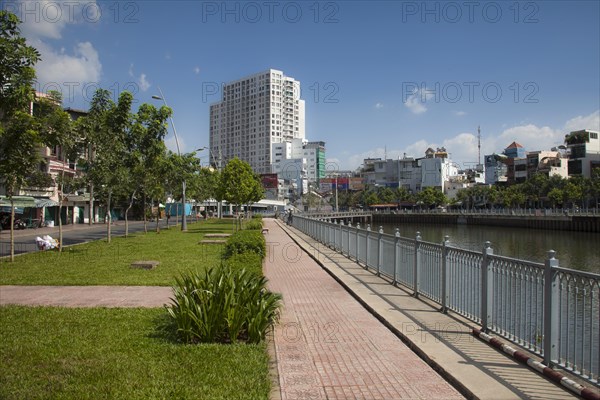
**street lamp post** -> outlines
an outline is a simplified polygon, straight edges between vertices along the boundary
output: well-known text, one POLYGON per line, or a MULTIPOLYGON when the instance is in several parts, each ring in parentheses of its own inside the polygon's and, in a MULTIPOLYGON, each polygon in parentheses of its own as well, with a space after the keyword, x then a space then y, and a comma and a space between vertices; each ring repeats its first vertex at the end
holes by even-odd
MULTIPOLYGON (((186 204, 186 181, 184 176, 182 182, 182 200, 183 210, 182 214, 183 214, 181 230, 183 231, 187 231, 186 204)), ((171 126, 172 126, 175 138, 178 156, 181 157, 180 147, 177 134, 172 115, 170 117, 171 126)), ((152 97, 153 99, 162 100, 165 106, 168 107, 168 105, 161 89, 158 87, 159 92, 160 96, 153 95, 152 97)))
POLYGON ((338 176, 336 173, 335 178, 336 189, 335 192, 335 204, 336 212, 339 212, 338 199, 338 176))

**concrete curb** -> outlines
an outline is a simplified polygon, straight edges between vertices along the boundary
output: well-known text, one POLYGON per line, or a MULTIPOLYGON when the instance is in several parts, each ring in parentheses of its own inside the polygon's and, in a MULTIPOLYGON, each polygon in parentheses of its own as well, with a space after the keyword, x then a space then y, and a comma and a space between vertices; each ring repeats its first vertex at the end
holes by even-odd
POLYGON ((514 358, 521 363, 540 373, 551 380, 563 386, 572 392, 587 400, 600 400, 600 392, 583 386, 568 378, 560 373, 532 358, 524 352, 516 350, 499 340, 483 332, 480 329, 472 328, 472 334, 514 358))

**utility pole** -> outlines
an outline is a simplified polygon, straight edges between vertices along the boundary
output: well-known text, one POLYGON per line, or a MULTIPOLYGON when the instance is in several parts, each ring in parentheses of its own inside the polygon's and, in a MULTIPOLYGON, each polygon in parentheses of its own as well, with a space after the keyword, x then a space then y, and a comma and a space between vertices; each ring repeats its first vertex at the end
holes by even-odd
POLYGON ((481 165, 481 140, 480 127, 478 124, 478 166, 481 165))

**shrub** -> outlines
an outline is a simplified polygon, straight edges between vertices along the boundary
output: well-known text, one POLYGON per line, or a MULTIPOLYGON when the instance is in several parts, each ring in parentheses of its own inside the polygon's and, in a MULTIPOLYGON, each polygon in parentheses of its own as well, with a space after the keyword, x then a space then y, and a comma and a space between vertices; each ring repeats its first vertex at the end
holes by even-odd
POLYGON ((246 252, 248 253, 235 254, 228 258, 224 259, 224 263, 230 268, 235 271, 244 269, 258 276, 262 276, 262 261, 263 257, 258 254, 251 252, 246 252))
POLYGON ((239 340, 246 340, 252 343, 258 343, 264 339, 268 328, 278 320, 281 296, 266 290, 267 279, 244 270, 234 270, 226 266, 220 268, 210 268, 202 273, 190 272, 176 279, 176 284, 173 288, 172 304, 165 306, 167 312, 175 327, 177 336, 185 343, 210 342, 235 342, 239 340))
POLYGON ((262 215, 262 214, 253 213, 252 215, 252 219, 254 219, 262 221, 263 216, 262 215))
POLYGON ((247 230, 262 230, 263 225, 262 224, 262 220, 254 219, 252 219, 246 223, 245 228, 247 230))
POLYGON ((251 252, 259 255, 261 258, 265 256, 266 252, 266 242, 264 237, 259 230, 242 230, 234 233, 228 240, 225 246, 224 255, 225 258, 229 258, 236 254, 251 252))

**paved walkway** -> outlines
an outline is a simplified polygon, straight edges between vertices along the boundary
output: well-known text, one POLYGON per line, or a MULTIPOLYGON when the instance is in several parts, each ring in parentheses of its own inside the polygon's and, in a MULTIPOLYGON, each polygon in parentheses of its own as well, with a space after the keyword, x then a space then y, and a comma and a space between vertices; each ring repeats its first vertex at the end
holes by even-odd
POLYGON ((282 399, 431 399, 452 399, 463 398, 459 393, 361 305, 306 253, 301 252, 298 247, 274 220, 265 220, 268 229, 267 240, 269 249, 265 267, 265 274, 269 281, 270 290, 283 294, 284 306, 280 322, 275 330, 275 346, 277 357, 282 399))
POLYGON ((169 303, 169 299, 172 295, 171 287, 121 286, 0 286, 0 305, 17 304, 35 306, 94 307, 162 307, 164 303, 169 303))
MULTIPOLYGON (((268 240, 280 243, 275 249, 282 249, 289 259, 293 260, 295 254, 302 254, 295 263, 288 261, 290 276, 296 265, 304 264, 307 252, 331 276, 342 285, 392 331, 406 342, 409 346, 464 394, 468 397, 484 399, 576 399, 571 393, 471 335, 472 323, 452 313, 444 314, 438 311, 439 306, 415 298, 408 292, 391 284, 385 279, 376 275, 344 256, 326 247, 295 229, 271 220, 272 225, 279 224, 291 237, 296 245, 291 244, 289 239, 279 237, 268 240)), ((408 374, 413 366, 402 361, 395 368, 391 366, 385 373, 385 377, 408 374)), ((328 288, 323 295, 303 299, 300 305, 309 309, 324 301, 320 298, 331 296, 328 288)), ((408 387, 420 386, 425 383, 424 378, 409 378, 408 387)), ((322 284, 309 276, 311 284, 317 286, 322 284)), ((362 357, 361 347, 354 350, 358 358, 362 357)), ((371 337, 371 327, 381 324, 373 323, 367 329, 371 337)), ((338 307, 335 299, 331 307, 338 307)), ((351 314, 347 317, 352 321, 355 317, 351 314)), ((426 397, 436 397, 433 392, 426 397)), ((297 278, 288 284, 293 286, 297 278)), ((392 350, 380 348, 382 352, 392 350)), ((270 232, 278 232, 273 227, 270 232)))

